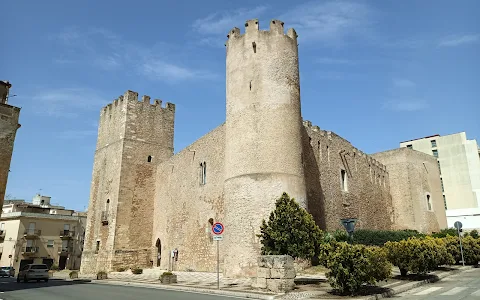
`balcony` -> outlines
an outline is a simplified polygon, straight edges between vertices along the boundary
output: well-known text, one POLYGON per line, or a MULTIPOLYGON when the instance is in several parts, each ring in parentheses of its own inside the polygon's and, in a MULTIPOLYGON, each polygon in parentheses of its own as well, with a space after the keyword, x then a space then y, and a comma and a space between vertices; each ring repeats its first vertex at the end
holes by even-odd
POLYGON ((63 239, 71 239, 75 236, 75 232, 74 231, 66 230, 61 230, 59 234, 60 238, 63 239))
POLYGON ((108 225, 108 212, 106 211, 102 211, 101 216, 101 221, 103 225, 108 225))
POLYGON ((4 240, 6 232, 5 230, 0 230, 0 240, 4 240))
POLYGON ((26 229, 24 233, 24 237, 30 239, 38 238, 41 234, 41 230, 31 229, 26 229))
POLYGON ((67 255, 73 253, 73 247, 69 246, 70 247, 65 247, 62 246, 58 247, 58 253, 61 255, 67 255))
POLYGON ((39 251, 39 247, 31 246, 33 247, 24 247, 22 250, 22 254, 25 256, 31 255, 35 255, 39 251))

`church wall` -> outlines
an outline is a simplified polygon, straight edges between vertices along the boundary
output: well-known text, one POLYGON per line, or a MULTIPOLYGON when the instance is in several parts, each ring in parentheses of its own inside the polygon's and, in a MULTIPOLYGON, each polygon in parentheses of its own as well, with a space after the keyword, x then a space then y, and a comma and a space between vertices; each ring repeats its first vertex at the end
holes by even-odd
POLYGON ((322 229, 330 231, 338 229, 345 230, 339 220, 343 218, 357 218, 356 229, 362 228, 375 229, 390 229, 392 225, 392 201, 389 190, 390 186, 388 174, 384 165, 354 147, 346 140, 332 132, 322 130, 317 126, 312 126, 309 121, 305 121, 303 137, 304 142, 303 147, 304 164, 307 187, 308 209, 322 229), (346 189, 342 190, 342 170, 346 176, 346 189))
POLYGON ((401 148, 374 154, 374 157, 385 164, 390 175, 391 185, 391 192, 395 211, 394 218, 394 225, 395 229, 413 229, 427 233, 434 232, 447 227, 445 211, 438 167, 436 158, 430 155, 406 148, 401 148), (429 195, 432 206, 432 210, 428 210, 427 195, 429 195))
MULTIPOLYGON (((225 125, 223 124, 198 140, 160 165, 157 169, 154 222, 152 245, 156 245, 158 238, 161 242, 161 268, 168 268, 170 251, 177 248, 179 252, 178 259, 175 264, 174 270, 214 271, 216 267, 216 244, 212 239, 210 218, 214 221, 223 221, 224 215, 223 189, 224 171, 225 125), (201 184, 201 170, 200 163, 206 162, 206 184, 201 184)), ((156 248, 152 258, 156 263, 156 248)), ((220 253, 222 253, 223 242, 220 242, 220 253)))

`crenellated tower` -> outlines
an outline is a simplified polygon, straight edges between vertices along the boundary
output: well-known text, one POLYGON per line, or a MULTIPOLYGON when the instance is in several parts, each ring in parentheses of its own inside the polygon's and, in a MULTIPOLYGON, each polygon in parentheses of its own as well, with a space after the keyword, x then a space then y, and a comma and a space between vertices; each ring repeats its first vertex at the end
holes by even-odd
POLYGON ((173 142, 175 105, 169 102, 162 108, 162 101, 156 99, 152 105, 149 96, 143 96, 140 102, 136 92, 128 91, 101 110, 99 124, 97 142, 94 159, 85 241, 81 267, 83 273, 92 273, 103 270, 107 271, 114 270, 118 267, 148 267, 152 258, 151 243, 155 186, 155 174, 157 165, 173 155, 173 142))
POLYGON ((255 275, 257 257, 260 252, 261 245, 257 236, 260 232, 261 219, 259 215, 266 219, 274 208, 276 199, 285 191, 306 209, 306 193, 303 169, 301 133, 302 124, 301 113, 297 35, 294 29, 289 29, 285 35, 284 23, 278 20, 272 20, 268 31, 259 30, 259 23, 257 19, 246 21, 244 35, 236 27, 227 34, 226 53, 226 135, 224 192, 225 208, 225 267, 225 275, 229 277, 255 275))

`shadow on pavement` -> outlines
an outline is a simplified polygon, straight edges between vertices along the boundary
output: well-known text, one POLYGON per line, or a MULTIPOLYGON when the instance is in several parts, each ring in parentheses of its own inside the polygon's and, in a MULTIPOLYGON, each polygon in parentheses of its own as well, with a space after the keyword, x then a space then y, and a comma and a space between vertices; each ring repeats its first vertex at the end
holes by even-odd
POLYGON ((50 278, 48 282, 41 281, 41 282, 32 281, 25 283, 23 281, 19 283, 16 282, 16 278, 0 278, 0 292, 6 292, 20 290, 40 288, 59 286, 65 286, 72 285, 85 284, 90 282, 90 280, 80 280, 68 281, 60 279, 54 279, 50 278))

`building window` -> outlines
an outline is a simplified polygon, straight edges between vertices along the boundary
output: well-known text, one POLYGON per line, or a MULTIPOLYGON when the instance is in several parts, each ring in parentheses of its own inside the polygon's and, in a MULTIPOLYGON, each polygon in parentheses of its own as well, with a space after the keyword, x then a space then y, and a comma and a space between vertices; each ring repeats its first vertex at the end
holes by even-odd
POLYGON ((341 185, 342 191, 348 191, 348 183, 346 171, 342 169, 341 172, 341 185))
POLYGON ((95 253, 98 253, 100 246, 100 241, 96 241, 96 246, 95 253))
POLYGON ((437 147, 437 145, 436 140, 431 140, 431 147, 433 148, 437 147))
POLYGON ((430 212, 432 210, 431 197, 431 196, 427 194, 427 208, 430 212))
POLYGON ((438 165, 439 173, 442 174, 441 171, 440 161, 437 160, 438 165))
POLYGON ((413 146, 410 144, 406 146, 407 148, 412 149, 413 149, 413 146))
POLYGON ((202 162, 201 164, 200 162, 200 167, 201 171, 200 178, 201 180, 200 181, 202 185, 206 184, 206 162, 202 162))
POLYGON ((447 210, 446 196, 444 195, 443 194, 443 198, 445 210, 447 210))
POLYGON ((444 189, 443 178, 440 178, 441 182, 442 193, 443 191, 444 193, 444 189))
POLYGON ((148 156, 147 158, 147 162, 151 162, 152 160, 152 156, 148 156))
POLYGON ((48 240, 47 243, 47 248, 53 248, 54 246, 54 240, 48 240))
POLYGON ((437 157, 438 159, 438 150, 432 150, 433 156, 437 157))

